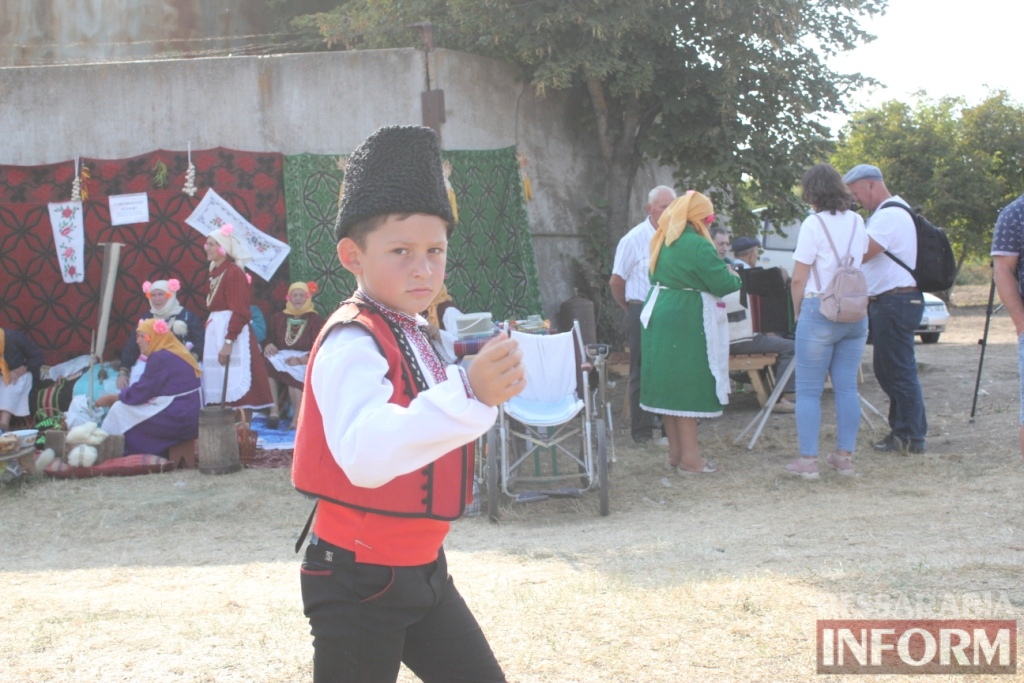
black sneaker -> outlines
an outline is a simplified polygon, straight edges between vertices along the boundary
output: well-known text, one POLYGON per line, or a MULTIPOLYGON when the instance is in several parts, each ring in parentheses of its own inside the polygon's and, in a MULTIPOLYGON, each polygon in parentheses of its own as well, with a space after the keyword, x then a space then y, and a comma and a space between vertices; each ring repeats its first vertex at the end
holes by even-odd
POLYGON ((920 454, 925 453, 926 449, 923 442, 919 443, 907 442, 891 432, 883 440, 873 444, 874 450, 881 452, 890 452, 920 454))

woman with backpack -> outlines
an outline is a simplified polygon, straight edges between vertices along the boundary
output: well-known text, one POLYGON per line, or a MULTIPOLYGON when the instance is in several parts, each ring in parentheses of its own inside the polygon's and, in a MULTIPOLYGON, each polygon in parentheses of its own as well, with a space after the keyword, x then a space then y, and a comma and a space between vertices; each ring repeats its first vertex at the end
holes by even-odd
POLYGON ((819 479, 818 456, 822 394, 827 377, 831 377, 834 390, 837 430, 836 449, 825 459, 840 475, 853 475, 854 469, 852 461, 860 420, 858 372, 868 332, 866 284, 859 269, 867 246, 867 235, 863 219, 851 209, 853 199, 840 175, 831 165, 822 163, 810 168, 801 179, 802 199, 816 211, 802 223, 795 252, 791 290, 796 320, 796 416, 800 456, 785 468, 787 472, 805 479, 819 479))

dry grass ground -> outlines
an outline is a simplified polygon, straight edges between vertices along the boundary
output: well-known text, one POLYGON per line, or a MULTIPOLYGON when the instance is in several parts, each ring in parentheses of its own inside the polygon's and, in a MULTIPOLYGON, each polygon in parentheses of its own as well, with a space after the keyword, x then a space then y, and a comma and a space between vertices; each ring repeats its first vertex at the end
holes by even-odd
MULTIPOLYGON (((732 438, 756 411, 752 395, 739 395, 721 419, 701 424, 701 447, 727 469, 719 475, 665 478, 662 448, 637 448, 618 430, 610 517, 598 517, 596 496, 504 507, 500 525, 479 517, 457 521, 447 544, 452 574, 475 611, 512 682, 828 681, 814 671, 814 628, 816 619, 850 617, 1017 617, 1024 611, 1022 497, 1024 474, 1017 442, 1017 372, 1013 330, 1005 314, 993 318, 977 418, 969 422, 985 309, 959 308, 940 344, 917 347, 930 418, 929 453, 912 456, 875 455, 868 444, 885 433, 878 421, 860 434, 856 478, 804 482, 783 477, 782 466, 796 453, 793 416, 774 416, 754 450, 732 445, 732 438)), ((217 478, 188 472, 142 477, 61 482, 38 480, 0 491, 0 681, 310 681, 310 641, 298 590, 298 560, 290 549, 311 505, 291 490, 286 470, 250 470, 217 478)), ((887 403, 870 373, 870 346, 863 395, 884 412, 887 403)), ((831 400, 826 396, 823 451, 834 436, 831 400)), ((898 680, 859 676, 850 680, 898 680)))

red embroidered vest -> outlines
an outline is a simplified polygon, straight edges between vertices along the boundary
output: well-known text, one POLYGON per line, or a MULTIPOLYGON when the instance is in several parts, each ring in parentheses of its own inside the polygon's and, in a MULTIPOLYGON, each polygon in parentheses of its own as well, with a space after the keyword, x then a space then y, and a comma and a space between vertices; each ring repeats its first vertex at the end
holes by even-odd
POLYGON ((372 305, 350 298, 332 315, 322 329, 311 351, 305 381, 310 390, 303 393, 292 467, 292 481, 297 490, 337 504, 363 511, 387 515, 450 521, 461 517, 471 496, 473 468, 473 443, 452 451, 420 470, 400 476, 377 488, 365 488, 353 485, 330 452, 323 428, 323 414, 312 390, 311 375, 320 345, 336 324, 358 324, 370 332, 388 363, 387 378, 395 388, 389 402, 405 407, 425 386, 424 379, 412 370, 417 361, 410 348, 404 354, 395 335, 401 334, 372 305))

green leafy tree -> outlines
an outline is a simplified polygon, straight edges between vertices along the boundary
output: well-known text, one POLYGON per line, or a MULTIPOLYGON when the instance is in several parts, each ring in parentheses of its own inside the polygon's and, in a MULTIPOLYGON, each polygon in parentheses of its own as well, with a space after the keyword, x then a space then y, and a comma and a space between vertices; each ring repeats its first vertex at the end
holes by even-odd
POLYGON ((999 91, 972 108, 962 98, 920 99, 914 106, 894 100, 856 113, 841 135, 832 163, 842 171, 860 163, 872 163, 882 169, 888 188, 922 211, 935 224, 945 227, 957 254, 958 268, 968 259, 987 257, 997 212, 1024 190, 1024 109, 1010 100, 1005 92, 999 91))
POLYGON ((792 189, 806 167, 828 155, 830 133, 822 122, 824 114, 844 111, 844 96, 865 79, 833 72, 823 61, 827 55, 850 49, 869 38, 857 22, 884 9, 886 0, 350 0, 329 11, 297 17, 292 26, 318 32, 329 46, 347 49, 421 45, 418 31, 411 24, 430 21, 435 45, 490 56, 519 65, 538 92, 570 90, 590 105, 588 122, 606 169, 606 232, 615 240, 630 226, 629 204, 636 172, 646 158, 677 166, 679 184, 709 191, 720 210, 730 213, 734 227, 750 230, 755 220, 750 207, 766 203, 771 219, 791 218, 799 210, 792 189))

